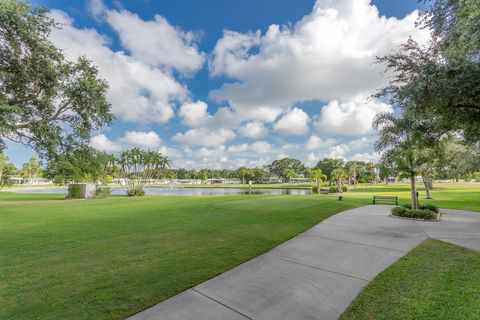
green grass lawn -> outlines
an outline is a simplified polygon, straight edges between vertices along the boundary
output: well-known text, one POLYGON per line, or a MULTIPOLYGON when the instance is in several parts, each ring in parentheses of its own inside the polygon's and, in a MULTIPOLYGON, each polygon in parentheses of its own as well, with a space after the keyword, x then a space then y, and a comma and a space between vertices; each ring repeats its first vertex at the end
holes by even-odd
POLYGON ((120 319, 144 309, 268 250, 335 213, 364 204, 364 200, 353 199, 340 202, 333 197, 303 196, 274 196, 170 197, 154 196, 139 198, 115 197, 102 200, 62 200, 62 195, 45 195, 0 193, 0 319, 120 319))
POLYGON ((436 240, 427 240, 396 263, 389 267, 372 281, 353 302, 340 319, 345 320, 393 320, 400 319, 404 320, 431 319, 439 320, 474 319, 480 319, 480 252, 474 251, 436 240))
MULTIPOLYGON (((424 188, 420 186, 418 188, 420 203, 431 203, 441 208, 448 208, 475 211, 480 211, 480 183, 439 183, 434 185, 434 190, 431 191, 432 200, 427 200, 424 188)), ((348 193, 344 195, 349 198, 368 199, 371 201, 373 195, 394 195, 399 196, 400 203, 408 203, 411 198, 409 185, 405 184, 390 184, 392 185, 378 184, 374 185, 370 184, 367 185, 363 184, 356 187, 356 189, 350 188, 348 193)))
MULTIPOLYGON (((335 213, 358 206, 370 204, 373 194, 397 194, 405 203, 409 199, 408 185, 367 185, 343 194, 344 200, 339 202, 336 195, 284 196, 243 196, 199 197, 149 196, 141 198, 114 197, 101 200, 64 200, 64 195, 0 193, 0 319, 120 319, 144 309, 254 257, 274 247, 335 213)), ((480 184, 439 185, 432 193, 435 199, 430 201, 439 206, 480 211, 480 184)), ((421 202, 424 195, 421 191, 421 202)))

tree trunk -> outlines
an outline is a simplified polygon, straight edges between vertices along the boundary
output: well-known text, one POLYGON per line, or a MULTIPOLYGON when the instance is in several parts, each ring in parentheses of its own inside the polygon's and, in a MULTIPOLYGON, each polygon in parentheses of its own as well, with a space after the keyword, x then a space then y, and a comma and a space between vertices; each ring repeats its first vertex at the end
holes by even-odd
POLYGON ((410 175, 411 193, 412 199, 411 203, 412 205, 412 209, 418 209, 418 204, 416 192, 416 188, 415 173, 413 172, 412 171, 410 175))
POLYGON ((353 185, 354 189, 356 189, 356 185, 357 175, 356 170, 354 170, 353 185))
POLYGON ((430 189, 430 185, 431 185, 428 177, 427 177, 423 175, 422 176, 422 180, 423 180, 426 192, 426 198, 429 199, 433 199, 431 198, 430 189))
POLYGON ((340 178, 336 181, 338 181, 338 188, 340 193, 343 193, 342 186, 342 179, 340 178))

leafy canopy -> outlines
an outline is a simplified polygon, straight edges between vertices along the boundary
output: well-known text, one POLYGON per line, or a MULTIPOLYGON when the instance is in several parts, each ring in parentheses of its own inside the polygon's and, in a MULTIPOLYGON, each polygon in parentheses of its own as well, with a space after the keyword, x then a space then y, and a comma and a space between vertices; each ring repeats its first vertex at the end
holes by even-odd
POLYGON ((84 56, 74 61, 67 61, 62 52, 50 42, 49 35, 52 29, 58 27, 54 20, 50 18, 46 9, 33 6, 24 1, 16 0, 0 0, 0 150, 5 147, 5 139, 21 142, 33 148, 42 155, 49 157, 69 146, 82 144, 88 141, 91 132, 111 123, 113 117, 106 96, 108 84, 99 77, 97 68, 84 56))
POLYGON ((411 39, 397 51, 384 57, 379 58, 379 62, 385 64, 388 70, 393 72, 394 76, 389 86, 379 92, 378 96, 390 99, 393 104, 412 113, 415 117, 427 119, 431 122, 435 122, 440 133, 447 131, 461 132, 468 141, 480 141, 480 93, 480 11, 480 0, 426 0, 432 7, 422 15, 419 26, 429 28, 432 32, 432 41, 426 46, 422 46, 411 39))
POLYGON ((287 158, 282 158, 284 159, 275 160, 269 165, 267 167, 268 171, 273 174, 285 180, 289 180, 291 178, 295 176, 302 175, 305 173, 306 169, 304 165, 301 161, 297 159, 287 158))

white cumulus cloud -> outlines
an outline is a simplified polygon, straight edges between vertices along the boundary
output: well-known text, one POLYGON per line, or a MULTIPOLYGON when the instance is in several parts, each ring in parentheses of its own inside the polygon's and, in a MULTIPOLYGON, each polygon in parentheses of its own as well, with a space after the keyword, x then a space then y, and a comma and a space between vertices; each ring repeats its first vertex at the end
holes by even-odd
MULTIPOLYGON (((108 98, 112 105, 112 109, 115 115, 122 120, 137 123, 164 123, 173 117, 176 105, 187 101, 189 97, 188 89, 176 80, 172 74, 165 67, 177 68, 182 71, 190 71, 198 69, 199 62, 195 62, 194 65, 183 65, 161 60, 154 63, 141 54, 129 55, 122 51, 115 51, 110 48, 110 39, 91 28, 75 28, 73 19, 64 12, 57 10, 52 10, 51 15, 62 26, 58 29, 53 29, 50 38, 59 47, 63 49, 67 58, 72 59, 85 55, 98 67, 101 77, 107 80, 109 84, 108 98)), ((174 49, 181 51, 190 48, 196 52, 195 44, 188 42, 184 42, 184 47, 174 49)), ((103 10, 100 1, 93 5, 96 11, 103 10)), ((108 12, 116 15, 117 20, 121 19, 119 12, 109 10, 108 12)), ((162 55, 171 55, 172 51, 164 53, 159 50, 155 54, 162 55)), ((182 32, 178 30, 178 37, 184 37, 182 32)), ((159 35, 159 41, 166 41, 171 38, 162 39, 159 35)), ((122 11, 130 19, 131 17, 126 12, 122 11)), ((164 20, 162 24, 168 24, 164 20)))
POLYGON ((289 136, 302 135, 308 133, 309 129, 308 122, 309 124, 310 119, 307 113, 300 109, 295 107, 286 113, 277 121, 273 127, 274 131, 275 131, 281 135, 289 136))
POLYGON ((391 106, 372 98, 367 97, 363 95, 359 95, 343 103, 336 100, 331 101, 321 109, 318 120, 314 124, 315 128, 320 132, 342 135, 353 136, 365 135, 372 131, 372 122, 376 114, 383 112, 389 112, 393 110, 391 106))
POLYGON ((208 107, 206 103, 202 101, 198 101, 196 102, 192 102, 186 103, 181 106, 179 110, 179 115, 182 119, 182 123, 190 127, 197 127, 205 125, 212 117, 208 112, 208 107))
POLYGON ((236 134, 231 130, 226 129, 210 130, 204 127, 199 128, 194 128, 187 131, 183 133, 177 133, 172 139, 175 141, 188 145, 205 146, 205 147, 212 146, 217 146, 222 145, 226 142, 235 138, 236 134))
POLYGON ((197 71, 204 63, 205 55, 198 50, 196 42, 198 36, 191 32, 185 32, 171 25, 163 16, 155 15, 153 20, 147 21, 143 20, 137 15, 125 10, 107 10, 106 15, 106 20, 119 35, 122 45, 125 48, 131 53, 133 57, 150 65, 165 66, 189 73, 197 71))
POLYGON ((210 74, 230 77, 235 81, 212 91, 211 96, 220 101, 226 100, 235 108, 256 108, 260 106, 285 109, 300 101, 314 100, 327 101, 338 99, 346 99, 361 93, 371 94, 378 88, 386 84, 386 80, 381 74, 382 66, 374 64, 376 57, 386 54, 410 37, 425 42, 429 36, 428 30, 420 30, 414 27, 419 12, 415 11, 401 19, 380 16, 378 9, 368 0, 317 0, 311 13, 305 16, 292 27, 272 24, 262 36, 259 31, 246 33, 225 31, 223 37, 218 41, 209 64, 210 74))
POLYGON ((126 131, 124 137, 118 140, 123 144, 131 146, 138 147, 142 149, 156 149, 161 145, 161 140, 157 133, 153 131, 146 132, 142 131, 126 131))
POLYGON ((110 140, 107 136, 103 134, 99 134, 92 137, 90 141, 90 146, 103 151, 108 152, 117 152, 129 148, 137 147, 141 149, 150 150, 154 150, 159 148, 162 141, 157 133, 153 131, 146 132, 144 131, 126 131, 122 137, 116 140, 110 140))
POLYGON ((90 141, 90 146, 96 149, 110 153, 117 152, 123 149, 121 144, 114 141, 109 140, 104 134, 98 134, 100 135, 93 136, 90 141))
POLYGON ((239 132, 242 136, 250 138, 259 138, 263 137, 267 135, 268 131, 263 122, 257 121, 251 121, 253 122, 248 122, 243 125, 239 128, 239 132))

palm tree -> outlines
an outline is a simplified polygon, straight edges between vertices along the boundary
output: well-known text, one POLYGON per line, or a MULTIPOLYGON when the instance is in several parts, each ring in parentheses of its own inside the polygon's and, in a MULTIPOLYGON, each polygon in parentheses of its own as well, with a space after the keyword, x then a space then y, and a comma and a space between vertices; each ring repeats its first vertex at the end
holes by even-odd
POLYGON ((340 193, 344 192, 343 191, 342 188, 343 184, 342 182, 343 178, 344 178, 348 177, 347 173, 341 168, 337 168, 333 170, 331 174, 331 179, 336 181, 337 186, 340 193))
POLYGON ((440 140, 439 129, 432 126, 427 119, 419 119, 413 115, 406 114, 400 115, 396 115, 392 113, 381 113, 376 116, 373 122, 373 128, 379 132, 378 138, 375 144, 376 151, 382 151, 386 150, 382 156, 382 162, 394 162, 399 170, 407 173, 410 179, 411 195, 411 204, 414 209, 418 208, 417 192, 415 179, 421 164, 431 161, 431 157, 423 151, 427 148, 437 145, 440 140))
POLYGON ((314 169, 310 171, 310 174, 309 179, 312 183, 314 180, 317 184, 317 193, 320 193, 320 189, 322 184, 323 184, 323 181, 327 179, 327 176, 324 174, 323 173, 321 169, 314 169))
POLYGON ((357 176, 360 171, 361 171, 362 167, 361 165, 355 162, 352 162, 347 168, 347 172, 349 180, 349 186, 351 181, 353 181, 353 185, 354 189, 356 188, 357 176))

